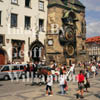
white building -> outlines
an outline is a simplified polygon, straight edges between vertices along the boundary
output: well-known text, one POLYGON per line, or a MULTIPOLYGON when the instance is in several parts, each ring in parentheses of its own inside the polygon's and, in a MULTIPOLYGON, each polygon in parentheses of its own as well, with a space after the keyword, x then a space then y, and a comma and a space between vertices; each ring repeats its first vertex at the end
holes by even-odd
POLYGON ((33 60, 43 59, 43 49, 42 50, 40 49, 45 47, 44 46, 44 42, 46 33, 47 15, 47 10, 48 0, 0 0, 0 66, 1 64, 5 64, 9 61, 14 62, 12 61, 19 62, 24 62, 28 61, 33 60), (41 55, 42 53, 42 58, 40 57, 41 55), (37 36, 37 40, 36 38, 37 36), (39 52, 40 50, 41 52, 39 52))
POLYGON ((87 48, 87 52, 89 56, 89 58, 91 61, 95 60, 96 61, 100 61, 100 36, 94 36, 96 37, 87 38, 86 43, 87 48))

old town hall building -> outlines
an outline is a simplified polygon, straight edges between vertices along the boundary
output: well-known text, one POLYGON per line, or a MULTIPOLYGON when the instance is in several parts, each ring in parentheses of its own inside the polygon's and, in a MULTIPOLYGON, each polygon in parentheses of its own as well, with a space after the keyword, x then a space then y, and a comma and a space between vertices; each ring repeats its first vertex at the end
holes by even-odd
POLYGON ((71 65, 69 64, 74 63, 81 61, 85 61, 86 59, 86 48, 85 44, 86 36, 86 29, 85 12, 85 6, 78 0, 49 0, 48 9, 48 14, 47 33, 46 35, 47 39, 46 48, 46 52, 47 60, 48 62, 53 59, 56 60, 57 63, 63 63, 67 62, 67 65, 71 65))

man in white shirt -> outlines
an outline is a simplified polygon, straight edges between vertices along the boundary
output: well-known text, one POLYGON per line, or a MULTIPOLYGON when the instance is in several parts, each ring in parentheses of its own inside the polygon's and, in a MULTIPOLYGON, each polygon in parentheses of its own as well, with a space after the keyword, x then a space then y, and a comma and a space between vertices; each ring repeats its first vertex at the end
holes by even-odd
POLYGON ((93 64, 91 68, 91 70, 93 73, 94 78, 95 78, 96 70, 96 66, 93 64))

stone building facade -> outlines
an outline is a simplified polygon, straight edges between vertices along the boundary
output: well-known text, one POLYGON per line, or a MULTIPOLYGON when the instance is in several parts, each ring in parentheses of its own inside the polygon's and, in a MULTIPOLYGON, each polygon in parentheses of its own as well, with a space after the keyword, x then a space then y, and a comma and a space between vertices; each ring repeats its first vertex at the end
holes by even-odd
POLYGON ((52 60, 54 60, 58 63, 67 63, 67 65, 71 65, 71 63, 75 63, 81 61, 85 61, 86 59, 86 48, 85 44, 86 36, 86 29, 85 12, 85 8, 83 4, 78 0, 49 0, 48 9, 48 14, 47 31, 45 45, 46 43, 46 56, 48 63, 52 60))
POLYGON ((47 10, 48 0, 0 0, 0 65, 5 64, 7 64, 8 61, 13 62, 24 62, 22 63, 32 60, 32 61, 36 60, 43 59, 43 54, 41 54, 43 52, 44 46, 44 42, 46 34, 47 16, 47 10), (39 53, 40 52, 40 55, 39 53))

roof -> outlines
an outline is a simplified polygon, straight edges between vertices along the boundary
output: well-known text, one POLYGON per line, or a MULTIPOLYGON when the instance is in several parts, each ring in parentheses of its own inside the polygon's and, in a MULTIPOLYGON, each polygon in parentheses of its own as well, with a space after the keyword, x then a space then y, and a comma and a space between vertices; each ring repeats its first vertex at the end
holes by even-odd
POLYGON ((48 4, 49 2, 48 6, 51 5, 58 4, 64 6, 66 5, 61 1, 63 0, 49 0, 48 4))
POLYGON ((85 8, 85 6, 78 0, 49 0, 49 5, 58 4, 63 6, 67 6, 67 3, 71 3, 71 4, 80 6, 85 8))
MULTIPOLYGON (((86 7, 78 0, 74 0, 74 4, 77 5, 84 7, 86 7)), ((69 0, 71 1, 73 0, 69 0)))
POLYGON ((96 36, 94 37, 88 38, 86 39, 86 43, 91 43, 95 42, 96 43, 100 43, 100 36, 96 36))

